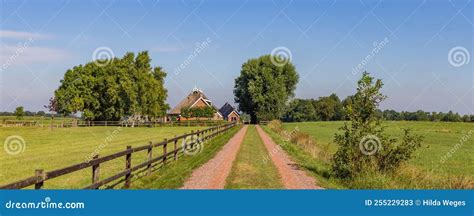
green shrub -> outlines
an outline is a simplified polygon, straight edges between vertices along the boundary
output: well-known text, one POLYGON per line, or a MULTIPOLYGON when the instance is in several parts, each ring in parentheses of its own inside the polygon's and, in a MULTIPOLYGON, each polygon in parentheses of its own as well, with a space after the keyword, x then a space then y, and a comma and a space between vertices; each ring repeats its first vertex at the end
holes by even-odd
POLYGON ((335 142, 339 147, 332 160, 332 169, 334 174, 340 178, 351 178, 355 179, 359 175, 372 172, 379 173, 384 173, 391 172, 399 168, 402 163, 408 160, 412 157, 412 153, 421 146, 422 137, 411 133, 410 129, 404 129, 404 134, 401 140, 389 137, 384 131, 380 118, 377 114, 377 110, 379 105, 386 97, 379 92, 383 85, 382 81, 379 79, 374 82, 374 78, 370 76, 366 71, 358 82, 357 92, 353 97, 352 102, 345 107, 350 122, 343 125, 335 136, 335 142))

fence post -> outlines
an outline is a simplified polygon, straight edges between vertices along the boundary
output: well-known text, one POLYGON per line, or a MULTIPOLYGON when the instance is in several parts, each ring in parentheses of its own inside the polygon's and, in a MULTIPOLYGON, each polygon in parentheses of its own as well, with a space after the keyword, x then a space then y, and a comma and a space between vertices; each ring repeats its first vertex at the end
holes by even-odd
MULTIPOLYGON (((149 163, 152 159, 152 150, 153 146, 152 141, 149 142, 148 155, 148 161, 149 163)), ((152 174, 151 173, 151 169, 152 165, 151 163, 147 165, 148 175, 152 174)))
MULTIPOLYGON (((98 182, 99 180, 100 167, 100 163, 97 164, 92 166, 92 184, 94 184, 98 182)), ((95 159, 96 159, 100 156, 98 155, 96 155, 92 158, 95 159)))
POLYGON ((201 131, 199 130, 197 130, 197 136, 196 134, 197 137, 196 142, 199 142, 200 135, 201 131))
POLYGON ((166 165, 167 153, 167 145, 168 141, 165 137, 164 141, 163 150, 163 165, 166 165))
POLYGON ((36 169, 35 171, 35 175, 37 179, 37 183, 35 183, 35 189, 41 189, 43 187, 44 183, 45 176, 44 175, 44 170, 42 169, 36 169))
MULTIPOLYGON (((192 140, 192 139, 194 135, 194 130, 191 130, 191 142, 192 140)), ((190 143, 190 147, 192 150, 193 144, 193 142, 190 143)), ((186 145, 187 147, 187 142, 186 145)))
MULTIPOLYGON (((126 156, 126 158, 125 169, 127 170, 131 168, 131 159, 132 153, 128 153, 126 156)), ((131 183, 131 173, 127 173, 125 177, 125 181, 124 188, 129 188, 131 183)), ((126 149, 129 150, 133 147, 130 146, 127 146, 126 149)))
POLYGON ((178 139, 176 139, 177 135, 175 135, 174 148, 175 152, 174 150, 174 160, 177 160, 178 158, 178 152, 177 147, 178 149, 177 145, 178 139))

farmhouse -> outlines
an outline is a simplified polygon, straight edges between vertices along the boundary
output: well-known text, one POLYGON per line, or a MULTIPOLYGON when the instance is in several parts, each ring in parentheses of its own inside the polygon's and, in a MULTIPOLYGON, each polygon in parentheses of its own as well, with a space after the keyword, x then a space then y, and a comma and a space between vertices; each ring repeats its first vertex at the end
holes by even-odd
POLYGON ((240 120, 240 116, 238 112, 237 112, 235 108, 228 103, 226 102, 219 110, 219 111, 222 115, 224 120, 231 121, 238 121, 240 120))
MULTIPOLYGON (((186 118, 182 116, 181 110, 184 108, 205 107, 207 106, 213 108, 215 111, 214 116, 210 119, 215 120, 223 120, 223 116, 219 111, 218 109, 212 102, 200 89, 196 88, 194 88, 192 92, 186 97, 179 102, 168 114, 168 119, 172 119, 174 118, 179 121, 192 120, 196 120, 196 118, 186 118)), ((202 118, 205 119, 209 119, 207 118, 202 118)))

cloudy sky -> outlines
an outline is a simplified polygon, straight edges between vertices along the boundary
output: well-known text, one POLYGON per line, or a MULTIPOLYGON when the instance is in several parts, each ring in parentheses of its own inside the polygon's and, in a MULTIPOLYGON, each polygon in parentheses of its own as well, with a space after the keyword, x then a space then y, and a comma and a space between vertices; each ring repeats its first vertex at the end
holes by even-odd
POLYGON ((165 84, 169 92, 168 102, 173 106, 197 85, 218 105, 233 101, 233 85, 242 65, 247 59, 274 52, 290 56, 300 76, 296 92, 296 97, 315 98, 335 92, 342 98, 355 92, 355 83, 365 69, 385 82, 383 92, 390 97, 382 104, 382 109, 441 111, 453 110, 462 114, 474 114, 474 86, 473 63, 470 58, 473 51, 473 2, 464 0, 458 1, 315 1, 194 1, 78 1, 26 1, 0 0, 0 111, 12 111, 16 106, 23 105, 27 110, 40 111, 58 86, 60 80, 67 69, 90 61, 94 58, 108 56, 122 56, 125 52, 149 50, 154 66, 162 66, 168 73, 165 84), (196 55, 196 47, 206 44, 196 55))

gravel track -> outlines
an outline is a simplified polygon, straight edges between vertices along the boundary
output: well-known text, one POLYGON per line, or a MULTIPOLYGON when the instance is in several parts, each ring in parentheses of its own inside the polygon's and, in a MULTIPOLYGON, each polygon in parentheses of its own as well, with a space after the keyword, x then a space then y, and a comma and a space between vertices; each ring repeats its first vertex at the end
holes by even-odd
POLYGON ((247 130, 248 125, 244 125, 242 129, 233 136, 216 155, 216 156, 200 167, 194 171, 189 179, 185 181, 184 186, 180 189, 224 189, 225 184, 226 180, 231 170, 233 162, 235 159, 242 143, 247 130))
POLYGON ((271 159, 277 168, 280 175, 281 176, 281 180, 286 189, 324 189, 316 185, 314 178, 307 175, 304 170, 299 169, 298 165, 290 159, 290 157, 270 138, 268 134, 265 133, 259 125, 256 125, 257 131, 261 138, 268 152, 271 159))

